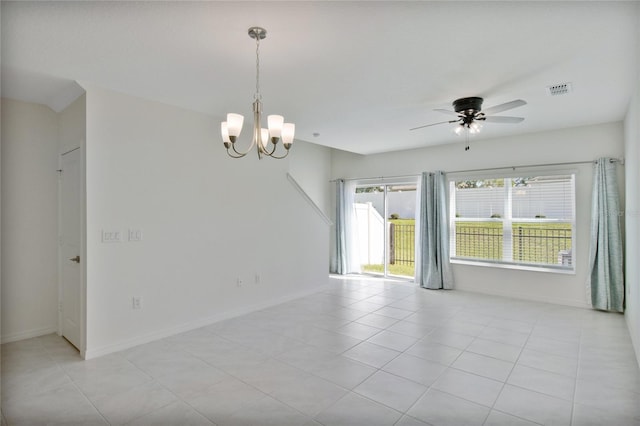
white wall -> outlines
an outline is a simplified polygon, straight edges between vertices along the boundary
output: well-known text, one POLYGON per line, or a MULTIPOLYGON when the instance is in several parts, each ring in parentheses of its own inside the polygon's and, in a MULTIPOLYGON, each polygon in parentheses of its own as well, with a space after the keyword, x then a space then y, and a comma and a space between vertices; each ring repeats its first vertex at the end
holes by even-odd
POLYGON ((2 343, 55 332, 57 328, 57 224, 58 147, 57 143, 58 117, 55 112, 44 106, 11 100, 2 99, 2 209, 2 343))
POLYGON ((289 157, 289 172, 295 179, 325 215, 329 216, 331 207, 329 179, 330 180, 331 149, 326 147, 300 141, 296 141, 291 150, 289 157))
MULTIPOLYGON (((465 152, 463 143, 444 145, 421 149, 365 156, 336 151, 333 155, 332 178, 405 175, 437 170, 451 171, 533 164, 543 164, 593 160, 601 156, 622 157, 624 152, 622 123, 605 124, 538 133, 476 142, 472 143, 470 151, 465 152)), ((589 232, 592 164, 561 167, 577 171, 576 182, 577 225, 576 246, 576 275, 568 275, 464 265, 454 264, 455 288, 465 290, 551 302, 575 306, 588 306, 585 288, 587 275, 588 239, 589 232)), ((620 176, 623 182, 621 169, 620 176)))
MULTIPOLYGON (((1 164, 2 154, 2 148, 0 143, 0 241, 2 241, 2 225, 1 227, 2 219, 2 198, 1 193, 2 181, 3 181, 1 172, 2 168, 1 164)), ((2 342, 2 280, 0 276, 0 342, 1 344, 2 342)), ((0 275, 2 270, 2 246, 0 242, 0 275)), ((1 116, 3 108, 2 107, 2 103, 0 100, 0 132, 1 134, 1 116)), ((0 349, 0 367, 2 364, 2 352, 0 349)), ((2 391, 0 385, 0 400, 2 400, 2 391)), ((4 418, 3 416, 1 406, 0 409, 0 417, 4 418)), ((0 141, 4 139, 0 134, 0 141)))
MULTIPOLYGON (((640 364, 640 269, 638 263, 640 256, 640 193, 638 189, 640 185, 640 84, 638 84, 632 98, 626 117, 624 125, 625 135, 625 152, 626 164, 625 169, 627 186, 626 195, 626 209, 625 213, 626 227, 626 266, 625 270, 626 292, 626 308, 625 315, 638 360, 640 364)), ((638 49, 640 49, 640 5, 638 5, 639 15, 637 30, 637 41, 638 49)), ((640 72, 637 79, 640 81, 640 72)))
MULTIPOLYGON (((315 290, 328 282, 328 227, 286 179, 290 160, 258 160, 254 154, 237 161, 226 156, 218 135, 219 122, 208 116, 96 88, 88 88, 86 97, 87 109, 86 171, 87 207, 87 358, 167 335, 315 290), (131 228, 143 230, 142 242, 101 243, 101 230, 118 230, 125 233, 131 228), (132 310, 132 296, 142 297, 142 310, 132 310), (235 284, 238 276, 244 282, 240 288, 235 284), (255 273, 260 274, 260 284, 255 283, 255 273)), ((299 169, 317 166, 299 158, 299 169)))
POLYGON ((86 96, 82 95, 61 112, 59 114, 59 130, 58 134, 59 152, 63 153, 76 148, 83 146, 86 135, 86 96))

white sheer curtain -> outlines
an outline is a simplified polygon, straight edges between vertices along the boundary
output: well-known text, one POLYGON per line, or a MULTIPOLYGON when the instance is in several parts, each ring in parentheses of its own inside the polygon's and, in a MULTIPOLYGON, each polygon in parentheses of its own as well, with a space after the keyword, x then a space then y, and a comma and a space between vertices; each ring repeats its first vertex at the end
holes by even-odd
POLYGON ((350 273, 360 273, 360 265, 358 251, 358 240, 355 207, 355 199, 356 181, 350 181, 338 180, 336 183, 336 225, 335 253, 331 268, 331 272, 344 275, 350 273))
POLYGON ((361 269, 359 253, 359 242, 355 203, 356 185, 356 181, 347 181, 345 184, 345 203, 348 209, 345 216, 346 238, 346 256, 347 260, 346 267, 346 273, 360 273, 361 269))

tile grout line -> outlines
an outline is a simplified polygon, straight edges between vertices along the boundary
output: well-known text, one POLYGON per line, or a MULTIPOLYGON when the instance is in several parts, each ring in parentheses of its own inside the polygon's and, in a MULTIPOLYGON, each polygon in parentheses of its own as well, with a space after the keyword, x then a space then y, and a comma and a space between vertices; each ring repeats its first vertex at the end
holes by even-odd
MULTIPOLYGON (((502 385, 501 389, 489 410, 493 410, 494 410, 497 402, 504 391, 509 379, 517 365, 521 355, 535 328, 535 326, 538 322, 537 319, 531 330, 527 335, 527 339, 525 341, 523 345, 518 353, 518 355, 514 361, 512 366, 502 385)), ((491 411, 489 413, 483 422, 483 426, 486 422, 491 412, 491 411)), ((519 418, 521 418, 510 413, 508 414, 519 418)))
POLYGON ((74 379, 69 375, 68 371, 61 366, 54 360, 51 357, 49 352, 45 346, 45 350, 47 354, 58 367, 63 371, 65 375, 69 380, 72 385, 78 392, 93 408, 100 417, 104 420, 106 424, 111 425, 111 424, 102 412, 97 408, 93 402, 84 392, 78 385, 74 379))
MULTIPOLYGON (((315 420, 315 416, 311 416, 307 414, 279 399, 276 396, 266 392, 247 382, 241 378, 212 364, 201 358, 193 355, 195 358, 199 359, 208 365, 217 369, 246 385, 263 394, 263 396, 260 400, 264 399, 265 397, 269 397, 277 401, 307 418, 311 420, 315 420)), ((318 376, 316 376, 284 361, 278 359, 268 354, 264 354, 268 358, 263 362, 259 364, 272 360, 277 362, 281 362, 305 374, 308 374, 314 377, 317 377, 323 380, 326 380, 318 376)), ((178 397, 178 398, 197 412, 215 424, 215 422, 186 401, 178 397)), ((347 391, 346 395, 350 390, 342 388, 341 386, 327 380, 328 382, 333 384, 347 391)), ((241 344, 238 344, 250 350, 253 350, 241 344)), ((235 414, 240 411, 240 409, 233 413, 235 414)))
POLYGON ((580 369, 580 365, 581 361, 583 346, 584 324, 584 320, 581 321, 579 345, 577 363, 576 365, 576 369, 574 383, 574 388, 572 398, 571 411, 570 424, 573 425, 575 418, 575 414, 576 398, 578 383, 578 373, 580 369))

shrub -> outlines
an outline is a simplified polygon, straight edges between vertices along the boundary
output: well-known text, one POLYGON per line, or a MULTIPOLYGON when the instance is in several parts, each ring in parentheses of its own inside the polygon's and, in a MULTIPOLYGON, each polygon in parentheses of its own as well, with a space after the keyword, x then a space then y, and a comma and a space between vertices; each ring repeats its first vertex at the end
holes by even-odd
POLYGON ((499 213, 495 213, 490 216, 492 218, 500 218, 502 217, 499 213))
POLYGON ((400 218, 399 214, 395 213, 394 213, 390 215, 390 219, 395 220, 399 219, 400 218))

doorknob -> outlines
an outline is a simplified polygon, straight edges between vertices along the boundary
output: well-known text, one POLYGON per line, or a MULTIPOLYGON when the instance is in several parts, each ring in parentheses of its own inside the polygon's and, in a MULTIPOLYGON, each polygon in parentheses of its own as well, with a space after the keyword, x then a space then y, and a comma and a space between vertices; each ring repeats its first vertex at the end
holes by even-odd
POLYGON ((78 255, 73 258, 71 258, 68 260, 78 263, 80 263, 80 256, 78 255))

